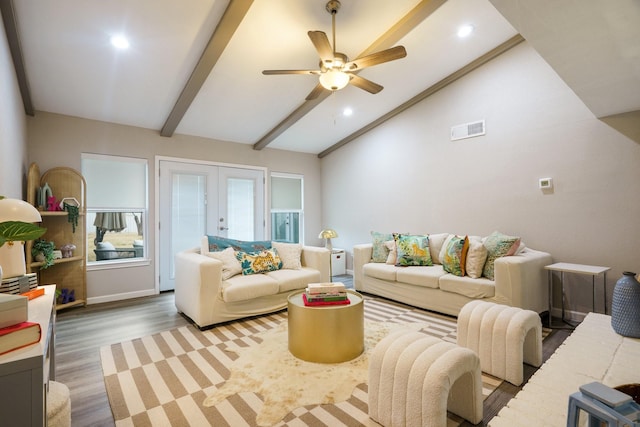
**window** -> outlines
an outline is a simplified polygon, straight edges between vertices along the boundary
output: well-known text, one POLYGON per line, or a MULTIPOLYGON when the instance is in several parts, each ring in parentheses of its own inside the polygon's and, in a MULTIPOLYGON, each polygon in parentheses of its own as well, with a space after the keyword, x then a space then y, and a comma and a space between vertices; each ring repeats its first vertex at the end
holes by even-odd
POLYGON ((83 153, 82 158, 82 171, 87 184, 87 262, 94 265, 138 261, 146 258, 147 250, 146 228, 147 220, 147 160, 143 159, 90 154, 83 153))
POLYGON ((303 228, 303 177, 298 175, 274 173, 271 176, 271 236, 272 240, 282 241, 294 243, 299 243, 305 240, 302 232, 303 228))

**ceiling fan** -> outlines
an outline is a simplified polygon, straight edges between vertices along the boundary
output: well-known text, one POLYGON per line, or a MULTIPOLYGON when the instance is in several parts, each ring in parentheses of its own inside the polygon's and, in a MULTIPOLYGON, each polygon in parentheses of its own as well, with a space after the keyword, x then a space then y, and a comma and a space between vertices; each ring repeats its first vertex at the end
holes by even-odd
POLYGON ((329 0, 326 5, 326 9, 332 16, 333 48, 324 32, 320 31, 309 31, 308 35, 317 51, 320 57, 319 70, 265 70, 261 73, 265 75, 294 74, 307 74, 319 76, 319 83, 305 100, 314 100, 325 89, 332 91, 336 91, 346 87, 349 83, 372 94, 377 94, 384 87, 354 73, 365 68, 405 57, 407 52, 403 46, 397 46, 350 61, 346 55, 336 51, 335 30, 335 17, 341 5, 339 0, 329 0))

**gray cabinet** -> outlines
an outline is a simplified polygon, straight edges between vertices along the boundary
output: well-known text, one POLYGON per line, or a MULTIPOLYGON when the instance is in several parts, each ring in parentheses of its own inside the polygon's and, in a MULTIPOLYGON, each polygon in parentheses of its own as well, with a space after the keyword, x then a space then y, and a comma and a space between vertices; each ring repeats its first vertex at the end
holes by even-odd
POLYGON ((21 349, 15 350, 0 356, 0 411, 1 417, 0 424, 9 426, 46 426, 46 396, 49 379, 54 379, 55 375, 54 345, 55 335, 55 308, 54 303, 55 285, 46 285, 44 295, 29 301, 29 321, 40 323, 42 333, 40 342, 21 349))

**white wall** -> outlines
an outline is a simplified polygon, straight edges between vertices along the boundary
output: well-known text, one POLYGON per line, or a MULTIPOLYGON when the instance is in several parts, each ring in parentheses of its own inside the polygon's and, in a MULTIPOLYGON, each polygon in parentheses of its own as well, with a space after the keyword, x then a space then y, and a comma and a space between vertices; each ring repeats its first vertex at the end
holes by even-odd
MULTIPOLYGON (((340 237, 334 240, 334 246, 343 247, 352 255, 352 245, 370 241, 369 231, 427 233, 451 232, 460 234, 487 235, 495 230, 521 237, 528 246, 551 253, 556 261, 613 267, 608 276, 608 302, 615 282, 625 270, 640 272, 640 146, 598 120, 526 42, 525 42, 322 160, 323 223, 337 230, 340 237), (449 135, 451 125, 486 119, 487 136, 451 142, 449 135), (544 194, 538 187, 538 178, 552 177, 555 187, 553 194, 544 194)), ((589 311, 591 307, 591 279, 568 277, 567 299, 570 310, 589 311)), ((602 285, 598 285, 598 310, 602 310, 602 285)))
POLYGON ((28 165, 26 147, 27 143, 25 114, 24 109, 2 20, 0 18, 0 195, 7 197, 22 199, 24 186, 23 178, 26 174, 28 165))
MULTIPOLYGON (((323 243, 316 237, 321 227, 321 213, 320 160, 313 155, 270 149, 256 151, 249 145, 237 144, 175 134, 172 138, 161 137, 158 131, 96 121, 42 112, 38 112, 27 120, 29 135, 29 160, 39 164, 41 172, 57 166, 66 166, 81 170, 81 152, 147 158, 149 167, 149 203, 150 211, 149 224, 156 224, 155 211, 155 155, 217 162, 267 167, 270 172, 283 172, 301 174, 305 179, 305 243, 319 246, 323 243)), ((153 263, 149 266, 89 271, 87 275, 87 295, 90 303, 108 300, 153 294, 155 284, 155 267, 153 263)), ((152 257, 156 243, 156 235, 152 226, 149 241, 152 257)), ((196 247, 200 242, 193 242, 196 247)))

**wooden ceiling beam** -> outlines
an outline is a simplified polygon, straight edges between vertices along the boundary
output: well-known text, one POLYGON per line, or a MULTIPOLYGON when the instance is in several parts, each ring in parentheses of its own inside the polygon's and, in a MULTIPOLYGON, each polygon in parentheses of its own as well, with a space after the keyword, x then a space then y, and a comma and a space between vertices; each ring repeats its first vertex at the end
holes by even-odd
POLYGON ((19 88, 23 102, 25 113, 30 116, 34 116, 35 112, 31 98, 21 46, 17 28, 14 5, 12 0, 0 0, 0 12, 2 16, 6 35, 15 70, 19 88))
MULTIPOLYGON (((422 0, 410 11, 402 18, 361 53, 355 58, 359 58, 369 54, 393 47, 400 40, 409 33, 417 26, 439 8, 447 0, 422 0)), ((330 95, 331 91, 325 90, 315 99, 304 102, 282 121, 269 131, 259 140, 253 146, 254 150, 259 150, 263 149, 294 124, 312 110, 330 95)))
POLYGON ((160 133, 163 136, 168 137, 172 136, 180 122, 200 90, 225 49, 231 38, 243 20, 254 0, 230 0, 229 4, 211 37, 190 77, 180 95, 166 121, 160 133))
POLYGON ((350 135, 318 154, 319 159, 325 157, 329 154, 380 125, 430 96, 454 82, 498 56, 525 40, 519 33, 505 42, 474 60, 460 69, 449 75, 399 106, 350 135))

